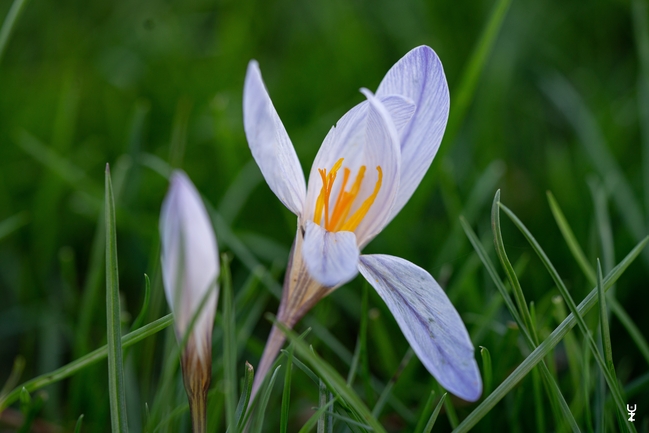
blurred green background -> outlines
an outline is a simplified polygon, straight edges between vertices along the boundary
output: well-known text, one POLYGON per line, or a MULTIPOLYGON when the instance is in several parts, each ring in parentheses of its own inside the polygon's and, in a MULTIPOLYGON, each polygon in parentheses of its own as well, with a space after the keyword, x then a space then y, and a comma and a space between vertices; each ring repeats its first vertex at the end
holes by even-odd
MULTIPOLYGON (((592 288, 571 255, 555 223, 546 198, 547 189, 553 193, 592 264, 600 257, 606 272, 647 234, 649 198, 649 47, 647 1, 581 1, 477 1, 369 0, 258 1, 156 0, 124 1, 32 0, 25 3, 0 62, 0 385, 6 381, 17 355, 27 360, 19 383, 64 364, 105 342, 101 216, 105 163, 110 163, 117 192, 120 279, 126 330, 142 306, 145 272, 152 278, 152 299, 147 321, 167 313, 159 278, 158 215, 166 187, 167 163, 183 168, 222 217, 223 226, 216 230, 222 250, 232 252, 235 295, 258 261, 280 281, 295 230, 295 219, 272 194, 252 161, 242 124, 242 86, 248 60, 258 59, 269 92, 306 171, 331 125, 352 106, 364 99, 358 88, 375 90, 386 71, 411 48, 423 44, 433 47, 443 62, 451 93, 451 120, 439 154, 408 206, 366 250, 401 256, 425 268, 446 288, 477 344, 491 350, 496 385, 527 355, 507 329, 510 318, 501 307, 485 326, 486 307, 495 291, 457 222, 464 213, 490 250, 490 204, 496 190, 543 245, 577 302, 592 288), (491 31, 493 46, 483 32, 498 6, 503 18, 491 31)), ((109 431, 105 363, 100 363, 77 378, 46 389, 48 398, 38 416, 52 425, 70 428, 82 412, 86 431, 109 431)), ((321 329, 308 341, 345 376, 358 333, 363 282, 358 278, 321 303, 308 315, 321 329), (322 343, 326 328, 336 340, 322 343)), ((536 304, 537 321, 545 336, 557 325, 551 300, 558 292, 522 235, 504 218, 503 231, 510 258, 525 268, 520 277, 527 298, 536 304)), ((369 293, 369 371, 385 383, 391 378, 408 346, 387 309, 374 293, 369 293)), ((141 420, 144 404, 153 400, 170 338, 160 335, 137 345, 128 356, 129 413, 141 420)), ((429 394, 433 381, 416 359, 410 362, 393 391, 405 408, 386 407, 380 419, 392 431, 412 431, 414 417, 429 394)), ((636 400, 646 423, 649 405, 647 362, 619 322, 612 318, 613 356, 622 383, 643 379, 636 400)), ((253 299, 241 300, 236 323, 254 319, 237 358, 242 376, 244 359, 256 364, 270 327, 262 312, 276 312, 277 302, 260 283, 261 309, 252 315, 253 299)), ((647 336, 647 280, 649 255, 642 256, 619 281, 616 296, 638 328, 647 336)), ((478 427, 527 431, 533 423, 514 396, 531 399, 531 385, 525 382, 493 410, 505 415, 486 420, 478 427)), ((317 403, 317 388, 297 372, 290 422, 299 427, 317 403)), ((559 382, 569 401, 576 392, 566 370, 565 352, 559 346, 554 355, 559 382)), ((218 388, 220 343, 216 345, 213 387, 218 388)), ((279 415, 268 409, 268 431, 275 431, 279 415)), ((6 17, 13 2, 0 0, 0 18, 6 17)), ((472 406, 458 403, 460 420, 472 406)), ((279 406, 281 389, 269 406, 279 406)), ((440 416, 440 432, 450 427, 440 416)), ((1 418, 11 432, 7 411, 1 418)), ((596 313, 587 316, 595 329, 596 313)))

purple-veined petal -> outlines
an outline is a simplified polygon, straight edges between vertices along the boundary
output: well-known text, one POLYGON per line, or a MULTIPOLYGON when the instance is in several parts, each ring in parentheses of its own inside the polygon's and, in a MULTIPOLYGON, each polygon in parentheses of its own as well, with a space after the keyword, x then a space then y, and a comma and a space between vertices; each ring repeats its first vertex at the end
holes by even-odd
POLYGON ((330 232, 311 221, 307 221, 302 253, 309 274, 322 285, 329 287, 335 287, 343 284, 354 278, 358 272, 358 265, 359 251, 354 233, 345 231, 335 232, 330 232))
MULTIPOLYGON (((350 215, 373 193, 378 179, 377 166, 381 168, 382 178, 381 187, 369 211, 355 230, 358 243, 361 247, 371 240, 387 223, 392 205, 398 190, 400 163, 400 154, 397 131, 389 110, 366 89, 361 89, 368 100, 354 107, 340 119, 336 126, 332 128, 326 137, 314 161, 310 174, 306 203, 305 219, 313 220, 316 201, 322 189, 322 180, 318 169, 326 168, 328 172, 340 158, 344 158, 343 167, 339 171, 331 194, 330 203, 332 208, 339 193, 342 182, 344 168, 350 169, 350 178, 347 189, 351 186, 361 166, 366 166, 365 176, 350 215)), ((388 99, 391 109, 401 120, 412 112, 412 103, 405 98, 395 97, 388 99)))
POLYGON ((401 169, 400 188, 392 210, 391 219, 399 212, 412 195, 431 164, 441 142, 447 122, 450 104, 448 87, 442 65, 437 55, 430 47, 420 46, 410 51, 391 68, 382 81, 376 93, 379 98, 391 95, 399 95, 411 100, 417 106, 408 124, 400 133, 401 153, 401 169))
POLYGON ((160 221, 160 226, 162 253, 162 270, 165 293, 169 306, 174 315, 177 339, 182 340, 204 299, 205 303, 196 319, 190 338, 195 338, 198 356, 204 359, 211 346, 211 337, 218 296, 217 279, 220 270, 219 265, 217 243, 209 217, 199 194, 185 173, 181 171, 174 171, 170 179, 171 184, 162 206, 160 221))
POLYGON ((385 255, 361 255, 359 262, 359 271, 377 291, 392 313, 409 343, 423 364, 445 389, 468 401, 476 401, 482 393, 482 384, 480 374, 474 356, 474 349, 466 329, 458 313, 449 300, 445 293, 428 272, 404 259, 385 255))
POLYGON ((270 188, 289 210, 301 217, 306 191, 306 186, 303 172, 293 146, 265 88, 257 62, 253 60, 249 63, 245 81, 243 98, 244 128, 251 152, 270 188))
POLYGON ((379 96, 375 95, 384 106, 392 119, 398 134, 400 137, 404 129, 408 124, 414 113, 416 108, 415 104, 408 98, 398 95, 379 96))
MULTIPOLYGON (((388 222, 391 214, 391 210, 396 199, 399 189, 401 161, 398 144, 398 134, 393 120, 385 106, 367 89, 362 89, 369 102, 366 124, 366 157, 368 172, 377 166, 382 168, 383 176, 381 188, 373 204, 365 217, 355 231, 358 243, 362 248, 382 230, 388 222)), ((412 104, 405 100, 398 100, 393 97, 390 101, 395 112, 399 111, 399 107, 405 107, 406 113, 412 104)), ((365 186, 368 192, 374 189, 375 185, 368 181, 365 186)))

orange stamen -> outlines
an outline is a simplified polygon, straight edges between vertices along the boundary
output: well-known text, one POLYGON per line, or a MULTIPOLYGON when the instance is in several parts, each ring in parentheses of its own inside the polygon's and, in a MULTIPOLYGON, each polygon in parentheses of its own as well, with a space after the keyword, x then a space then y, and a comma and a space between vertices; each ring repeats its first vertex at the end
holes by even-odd
POLYGON ((378 178, 373 192, 363 203, 349 219, 343 225, 340 230, 347 231, 354 231, 360 223, 367 213, 372 205, 380 189, 382 182, 382 170, 380 166, 377 166, 378 178))
POLYGON ((359 193, 366 169, 366 166, 361 166, 350 191, 344 193, 344 197, 341 201, 340 207, 336 206, 337 218, 331 220, 326 228, 331 231, 339 231, 351 209, 354 202, 359 193))
POLYGON ((344 177, 336 199, 331 210, 330 207, 330 201, 337 172, 341 168, 343 161, 342 157, 334 165, 328 174, 326 169, 318 169, 322 182, 322 189, 317 199, 314 214, 314 221, 317 225, 321 223, 323 210, 324 212, 324 226, 327 231, 354 231, 366 215, 374 202, 382 184, 382 169, 377 165, 378 179, 373 192, 352 215, 349 219, 347 218, 360 191, 366 169, 365 165, 360 167, 350 191, 345 191, 351 173, 348 168, 344 168, 344 177))
POLYGON ((329 185, 326 173, 326 169, 318 169, 319 173, 321 176, 323 184, 323 188, 321 192, 321 196, 323 197, 325 220, 325 225, 328 220, 328 213, 329 191, 329 185))

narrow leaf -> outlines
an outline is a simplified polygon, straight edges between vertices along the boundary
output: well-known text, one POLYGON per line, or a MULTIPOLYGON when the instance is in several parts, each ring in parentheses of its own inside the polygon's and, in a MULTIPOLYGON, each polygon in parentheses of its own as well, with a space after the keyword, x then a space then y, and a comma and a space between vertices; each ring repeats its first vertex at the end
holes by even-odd
POLYGON ((638 110, 639 114, 638 124, 640 128, 642 143, 642 167, 645 211, 649 213, 649 30, 648 7, 647 2, 643 0, 633 0, 631 3, 632 8, 630 13, 632 20, 638 59, 639 67, 637 91, 638 110))
POLYGON ((26 0, 14 0, 11 6, 0 30, 0 64, 12 32, 19 17, 21 13, 28 1, 26 0))
POLYGON ((261 433, 264 422, 264 417, 266 409, 270 396, 272 389, 278 373, 282 365, 279 365, 274 371, 272 375, 266 385, 262 395, 261 399, 257 408, 257 414, 255 426, 253 432, 261 433))
MULTIPOLYGON (((24 383, 16 388, 0 400, 0 411, 12 404, 18 399, 20 392, 23 387, 31 392, 74 375, 85 368, 98 362, 107 357, 108 350, 106 344, 100 348, 69 363, 55 370, 36 377, 24 383)), ((126 348, 170 326, 173 322, 173 314, 169 314, 136 330, 122 337, 122 346, 126 348)))
POLYGON ((26 362, 24 356, 17 356, 14 361, 12 369, 10 374, 5 383, 0 391, 0 413, 2 410, 2 401, 12 388, 14 388, 18 382, 22 374, 25 367, 26 362))
POLYGON ((441 397, 436 407, 428 421, 423 431, 423 433, 430 433, 435 423, 442 406, 445 403, 448 393, 444 393, 441 397))
MULTIPOLYGON (((571 237, 572 232, 563 214, 551 193, 548 191, 548 195, 553 213, 557 212, 555 219, 560 227, 562 233, 572 252, 575 259, 579 262, 583 272, 591 284, 596 285, 596 277, 594 269, 589 264, 581 247, 577 242, 573 234, 571 237), (562 221, 558 221, 560 217, 562 221)), ((612 313, 616 315, 631 337, 649 365, 649 345, 645 338, 621 305, 617 301, 615 297, 611 297, 608 301, 612 313)))
MULTIPOLYGON (((526 376, 533 367, 543 359, 576 324, 576 319, 574 315, 570 314, 516 369, 487 397, 460 424, 453 433, 467 432, 474 426, 508 393, 526 376)), ((643 250, 649 241, 649 235, 636 245, 627 255, 607 276, 603 282, 606 291, 611 287, 643 250)), ((589 311, 596 303, 597 293, 595 288, 589 294, 578 306, 578 312, 583 315, 589 311)), ((467 234, 471 233, 470 239, 477 238, 468 225, 463 224, 467 234)), ((484 252, 478 240, 476 251, 482 250, 479 255, 484 252)))
POLYGON ((229 258, 227 254, 221 254, 221 271, 223 295, 223 362, 226 412, 226 419, 227 425, 231 428, 234 433, 238 432, 238 427, 235 414, 236 410, 237 392, 236 386, 237 382, 236 365, 237 353, 236 332, 236 328, 232 288, 232 283, 230 273, 229 258))
POLYGON ((525 297, 515 272, 507 256, 504 246, 500 224, 499 204, 500 198, 500 190, 498 190, 495 195, 492 206, 491 219, 492 229, 494 233, 494 242, 497 254, 504 269, 513 290, 515 300, 524 325, 532 339, 533 344, 538 346, 538 339, 534 324, 532 321, 525 297))
POLYGON ((288 328, 280 322, 274 320, 274 322, 294 345, 297 353, 309 363, 328 385, 336 393, 361 416, 363 422, 367 423, 375 432, 386 432, 380 423, 374 418, 369 410, 352 389, 348 387, 345 381, 329 364, 325 362, 318 356, 311 352, 309 348, 305 342, 299 339, 296 333, 288 328))
POLYGON ((112 432, 128 432, 124 383, 121 337, 121 325, 117 257, 116 234, 115 212, 111 179, 108 164, 105 173, 105 211, 106 233, 106 304, 107 326, 108 366, 109 394, 112 432))
POLYGON ((252 365, 247 362, 245 364, 245 377, 241 395, 236 409, 235 416, 237 424, 239 430, 243 429, 245 424, 243 424, 244 416, 248 409, 254 376, 254 369, 252 365))
POLYGON ((484 394, 487 395, 491 391, 492 379, 492 370, 491 357, 489 352, 487 348, 483 346, 480 346, 480 351, 483 363, 483 372, 484 394))
MULTIPOLYGON (((578 324, 581 331, 589 344, 591 350, 603 373, 607 383, 615 399, 617 408, 623 418, 627 414, 624 412, 625 406, 624 399, 616 377, 610 372, 597 348, 597 346, 574 302, 565 285, 551 262, 534 237, 514 213, 501 203, 500 206, 517 227, 521 231, 542 261, 558 288, 568 307, 578 324)), ((626 423, 630 431, 635 431, 634 426, 630 423, 626 423)))
POLYGON ((609 326, 606 296, 603 288, 602 279, 602 271, 600 263, 598 259, 597 264, 597 283, 600 320, 602 338, 602 342, 604 350, 604 355, 608 368, 612 374, 615 374, 614 364, 612 358, 612 350, 609 326))
POLYGON ((85 415, 81 414, 78 419, 76 423, 74 433, 81 433, 82 421, 84 416, 85 415))
MULTIPOLYGON (((450 114, 445 136, 445 142, 452 142, 455 138, 474 96, 478 81, 494 45, 511 2, 511 0, 498 0, 494 5, 486 25, 475 46, 472 54, 461 78, 457 91, 453 109, 450 114)), ((440 157, 440 153, 451 146, 441 146, 438 160, 440 157)))
POLYGON ((27 212, 21 212, 0 222, 0 240, 6 237, 23 226, 27 224, 28 220, 27 212))
POLYGON ((131 330, 135 330, 141 326, 148 311, 150 303, 150 280, 147 274, 144 274, 145 282, 145 290, 143 303, 140 312, 136 318, 132 325, 131 330))
MULTIPOLYGON (((554 75, 542 82, 542 88, 548 97, 566 117, 573 127, 593 165, 601 178, 606 180, 606 186, 608 191, 613 193, 612 197, 625 223, 637 241, 641 241, 646 234, 645 224, 641 208, 623 171, 611 153, 603 134, 593 114, 570 82, 562 75, 555 73, 554 75)), ((644 257, 649 260, 649 254, 644 257)))
MULTIPOLYGON (((493 264, 488 257, 482 245, 471 228, 465 220, 461 217, 461 222, 466 233, 479 256, 504 300, 507 307, 514 318, 520 329, 530 350, 534 350, 537 346, 530 332, 523 323, 521 318, 511 299, 507 290, 498 276, 493 264)), ((546 387, 546 391, 551 399, 558 403, 563 416, 570 425, 574 433, 580 430, 571 411, 555 380, 544 361, 541 361, 540 370, 543 376, 546 387)), ((504 252, 504 247, 500 233, 499 216, 498 210, 492 208, 492 221, 495 241, 503 251, 504 265, 509 267, 513 280, 518 282, 515 272, 504 252)), ((520 301, 523 310, 528 310, 524 298, 520 301)), ((498 203, 499 195, 498 191, 495 196, 494 203, 498 203)), ((531 316, 528 320, 532 323, 531 316)), ((523 295, 521 290, 519 296, 523 295)))
POLYGON ((648 365, 649 363, 649 345, 646 340, 641 331, 640 331, 621 305, 619 304, 615 298, 610 298, 609 303, 611 310, 617 317, 629 333, 648 365))
POLYGON ((316 412, 311 416, 299 431, 298 433, 306 433, 310 432, 313 428, 330 408, 332 407, 336 400, 336 397, 325 404, 318 408, 316 412))
POLYGON ((399 365, 397 370, 390 380, 386 385, 380 395, 372 411, 372 415, 376 418, 378 418, 389 397, 391 394, 392 389, 401 375, 402 372, 406 367, 408 365, 414 354, 413 348, 409 347, 402 359, 399 365))
POLYGON ((281 411, 280 426, 280 433, 286 433, 287 430, 290 401, 290 393, 292 374, 293 349, 292 345, 288 351, 286 367, 285 374, 284 387, 282 397, 281 411))
POLYGON ((428 399, 424 405, 416 427, 413 433, 423 433, 424 429, 427 425, 427 421, 429 421, 430 417, 426 418, 426 415, 433 409, 433 405, 435 398, 436 393, 433 389, 430 394, 428 399))
MULTIPOLYGON (((292 363, 306 374, 316 385, 320 383, 320 380, 314 372, 297 358, 293 357, 292 363)), ((285 350, 280 351, 286 356, 288 356, 288 352, 289 351, 285 350)))
POLYGON ((551 192, 547 190, 547 196, 550 207, 555 220, 573 256, 582 270, 584 274, 588 279, 590 284, 595 285, 596 283, 596 278, 594 270, 588 261, 585 255, 565 217, 556 200, 551 192))

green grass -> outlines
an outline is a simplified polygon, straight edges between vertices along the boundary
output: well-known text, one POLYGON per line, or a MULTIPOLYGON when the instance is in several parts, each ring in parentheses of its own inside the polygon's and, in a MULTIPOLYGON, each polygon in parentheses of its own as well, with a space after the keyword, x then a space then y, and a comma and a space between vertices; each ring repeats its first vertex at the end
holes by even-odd
POLYGON ((158 219, 171 168, 184 168, 204 197, 229 271, 215 320, 211 390, 208 397, 208 431, 315 432, 560 432, 645 431, 649 430, 649 319, 644 302, 649 271, 649 77, 649 6, 646 0, 601 3, 492 0, 451 2, 246 1, 177 0, 58 2, 0 0, 0 387, 0 431, 27 432, 38 424, 46 429, 89 433, 113 431, 148 432, 190 432, 190 414, 182 383, 178 349, 164 297, 160 269, 158 219), (271 193, 252 159, 242 129, 242 85, 248 60, 258 59, 267 87, 306 170, 326 133, 343 113, 363 99, 359 87, 375 90, 385 71, 411 48, 421 44, 433 46, 443 62, 451 93, 450 123, 438 156, 408 205, 364 251, 401 256, 428 270, 447 292, 468 327, 484 383, 484 396, 476 403, 463 402, 441 389, 410 349, 391 314, 372 288, 358 277, 320 302, 295 328, 255 401, 250 401, 252 380, 281 295, 283 276, 296 227, 294 218, 271 193), (626 422, 626 403, 638 405, 635 423, 626 422), (103 170, 110 163, 110 183, 103 170))

